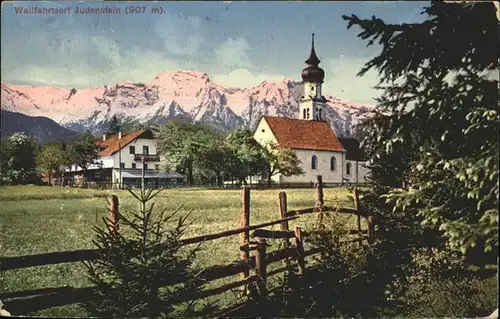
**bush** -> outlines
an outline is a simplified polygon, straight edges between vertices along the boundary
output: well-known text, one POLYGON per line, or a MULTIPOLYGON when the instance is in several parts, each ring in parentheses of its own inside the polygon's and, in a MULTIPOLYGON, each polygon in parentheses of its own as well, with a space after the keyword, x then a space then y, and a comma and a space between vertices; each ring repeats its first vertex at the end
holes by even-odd
POLYGON ((240 313, 249 316, 274 317, 378 317, 376 306, 380 295, 371 284, 373 274, 368 271, 372 252, 369 247, 360 246, 356 243, 348 242, 349 238, 344 223, 337 213, 329 217, 325 216, 324 223, 310 234, 307 238, 307 246, 322 248, 324 253, 310 262, 304 275, 299 275, 295 266, 290 267, 283 280, 268 283, 269 287, 277 285, 267 296, 258 295, 258 291, 250 296, 257 303, 258 307, 253 307, 251 315, 247 312, 240 313))
POLYGON ((495 271, 477 271, 467 263, 467 257, 445 246, 428 248, 411 246, 415 237, 402 241, 403 235, 408 233, 404 226, 397 232, 398 227, 403 226, 397 217, 391 215, 391 219, 386 221, 386 225, 380 224, 377 234, 377 243, 371 246, 361 245, 351 240, 345 228, 345 223, 337 213, 325 218, 322 227, 312 232, 306 239, 309 246, 323 248, 323 253, 310 264, 303 276, 297 274, 295 265, 290 268, 284 279, 268 283, 268 289, 273 288, 268 295, 259 294, 259 284, 251 285, 251 298, 254 303, 235 315, 258 317, 354 317, 358 318, 393 317, 468 317, 487 316, 495 308, 497 292, 495 271), (387 226, 388 233, 384 234, 382 226, 387 226))
POLYGON ((484 271, 477 273, 466 264, 466 257, 450 249, 433 249, 418 249, 412 254, 413 270, 408 273, 405 279, 407 287, 402 299, 406 305, 406 315, 432 317, 469 317, 488 316, 496 306, 497 302, 496 276, 492 270, 484 276, 484 271))

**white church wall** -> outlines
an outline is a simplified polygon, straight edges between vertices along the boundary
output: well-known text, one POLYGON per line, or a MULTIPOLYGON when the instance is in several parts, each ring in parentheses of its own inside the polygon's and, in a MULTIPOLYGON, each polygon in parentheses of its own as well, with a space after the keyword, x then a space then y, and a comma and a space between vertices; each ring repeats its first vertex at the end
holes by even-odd
POLYGON ((344 181, 351 183, 355 183, 359 182, 359 166, 357 165, 357 161, 345 160, 344 163, 344 181), (350 166, 350 172, 348 169, 349 164, 350 166))
POLYGON ((254 138, 259 144, 263 145, 269 142, 277 143, 277 141, 270 127, 266 121, 262 118, 259 123, 254 133, 254 138))
POLYGON ((315 182, 317 179, 317 175, 322 175, 323 182, 328 183, 340 183, 342 180, 342 161, 343 153, 341 152, 307 150, 295 150, 298 158, 301 162, 301 166, 305 173, 306 174, 287 177, 282 175, 279 182, 284 183, 306 183, 315 182), (314 154, 317 158, 317 164, 316 169, 312 169, 312 157, 314 154), (335 170, 330 170, 330 161, 332 157, 335 157, 335 170))
POLYGON ((369 169, 365 166, 365 162, 354 161, 350 160, 345 160, 344 165, 344 180, 349 183, 365 183, 367 182, 366 178, 369 173, 369 169), (348 174, 347 168, 348 162, 351 166, 350 174, 348 174))
POLYGON ((371 170, 367 167, 367 162, 360 162, 358 163, 359 167, 359 179, 360 183, 367 183, 370 175, 371 170))
MULTIPOLYGON (((254 136, 254 138, 259 144, 264 145, 270 142, 278 144, 277 143, 277 141, 270 127, 266 121, 262 117, 254 132, 253 138, 254 136)), ((280 177, 279 175, 275 175, 270 179, 274 182, 279 183, 280 181, 280 177)), ((261 178, 258 176, 252 176, 252 181, 257 181, 261 178)))

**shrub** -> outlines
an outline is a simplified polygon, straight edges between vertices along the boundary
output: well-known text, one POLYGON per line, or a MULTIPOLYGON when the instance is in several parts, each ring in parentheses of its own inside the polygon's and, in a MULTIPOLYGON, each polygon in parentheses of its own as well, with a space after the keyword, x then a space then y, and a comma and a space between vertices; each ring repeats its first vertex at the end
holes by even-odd
POLYGON ((468 267, 464 256, 450 249, 421 248, 416 250, 412 255, 413 267, 406 277, 405 283, 407 287, 402 299, 406 305, 406 315, 432 317, 468 317, 487 316, 495 308, 497 301, 496 279, 493 271, 483 277, 484 270, 478 273, 468 267))
MULTIPOLYGON (((345 228, 345 223, 335 214, 330 217, 325 217, 324 222, 318 229, 310 233, 306 240, 308 246, 323 248, 323 254, 310 262, 303 276, 296 273, 297 268, 293 265, 285 275, 285 279, 277 281, 278 285, 266 296, 259 295, 258 291, 250 296, 257 303, 258 307, 253 307, 251 316, 276 317, 377 317, 376 306, 378 301, 377 297, 370 285, 371 275, 367 270, 370 262, 370 248, 346 241, 349 237, 345 228)), ((276 282, 269 282, 268 286, 273 286, 276 282)), ((241 313, 250 316, 247 312, 241 313)))

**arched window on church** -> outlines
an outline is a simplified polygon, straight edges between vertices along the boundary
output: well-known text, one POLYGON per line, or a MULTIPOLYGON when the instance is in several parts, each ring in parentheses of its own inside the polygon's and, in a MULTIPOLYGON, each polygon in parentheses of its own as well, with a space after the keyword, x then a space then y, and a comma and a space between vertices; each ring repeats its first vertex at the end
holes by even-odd
POLYGON ((317 170, 317 158, 314 154, 312 157, 311 164, 311 169, 315 170, 316 168, 317 170))
POLYGON ((351 175, 351 163, 348 162, 346 165, 346 175, 351 175))
POLYGON ((303 119, 307 119, 307 115, 305 107, 303 110, 303 119))
POLYGON ((335 171, 336 169, 336 159, 333 155, 333 157, 331 157, 330 164, 330 169, 331 171, 335 171))

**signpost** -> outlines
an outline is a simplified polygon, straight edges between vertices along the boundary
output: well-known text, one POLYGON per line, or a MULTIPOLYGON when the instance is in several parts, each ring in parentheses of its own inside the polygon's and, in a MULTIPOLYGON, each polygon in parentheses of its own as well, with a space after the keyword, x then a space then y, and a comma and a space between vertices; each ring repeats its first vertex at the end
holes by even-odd
POLYGON ((141 184, 141 188, 143 192, 145 189, 145 157, 146 156, 142 155, 142 171, 141 184))
POLYGON ((122 177, 121 152, 121 132, 119 132, 118 135, 118 139, 119 157, 119 173, 118 188, 121 189, 122 189, 122 177))

